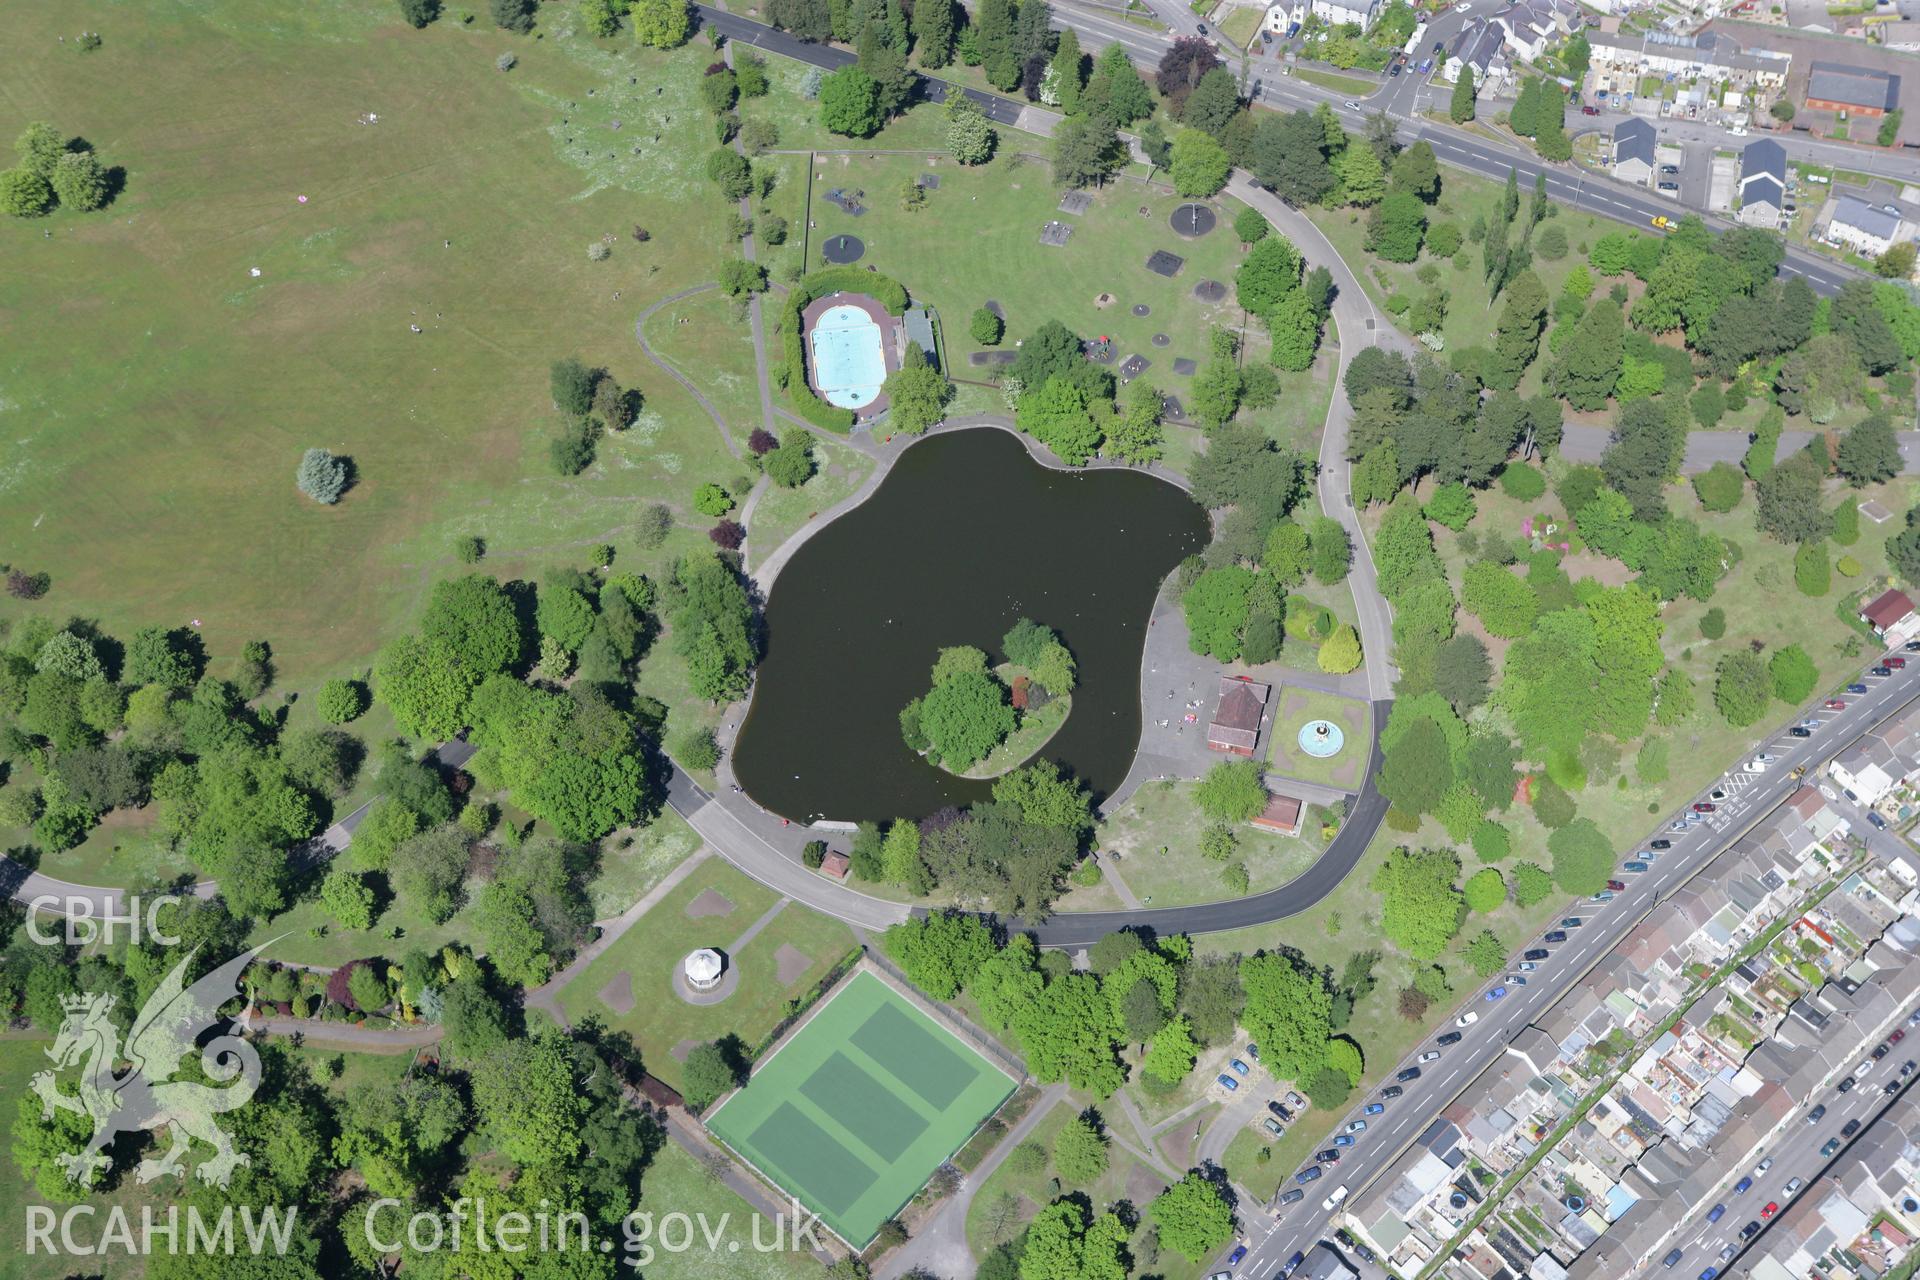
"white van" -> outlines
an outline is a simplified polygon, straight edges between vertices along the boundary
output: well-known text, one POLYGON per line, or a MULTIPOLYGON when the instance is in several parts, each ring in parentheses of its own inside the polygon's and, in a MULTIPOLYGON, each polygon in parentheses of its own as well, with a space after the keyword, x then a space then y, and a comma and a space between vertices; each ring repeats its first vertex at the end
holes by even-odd
POLYGON ((1330 1212, 1342 1204, 1349 1194, 1349 1187, 1345 1184, 1340 1184, 1323 1202, 1323 1210, 1330 1212))

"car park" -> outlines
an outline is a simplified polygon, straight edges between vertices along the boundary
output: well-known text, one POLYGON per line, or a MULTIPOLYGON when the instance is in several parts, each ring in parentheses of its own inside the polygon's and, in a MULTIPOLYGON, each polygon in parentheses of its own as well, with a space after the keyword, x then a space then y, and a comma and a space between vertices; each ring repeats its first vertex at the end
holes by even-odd
POLYGON ((1217 1077, 1217 1082, 1223 1086, 1227 1091, 1232 1092, 1237 1091, 1239 1081, 1235 1077, 1221 1072, 1217 1077))
POLYGON ((1319 1179, 1322 1175, 1322 1171, 1317 1165, 1305 1168, 1296 1173, 1295 1178, 1296 1182, 1303 1185, 1319 1179))
MULTIPOLYGON (((1380 1091, 1382 1097, 1388 1099, 1393 1099, 1403 1096, 1404 1091, 1399 1085, 1391 1085, 1384 1088, 1380 1091)), ((1417 1076, 1418 1069, 1412 1069, 1417 1076)))
POLYGON ((1437 1060, 1441 1055, 1439 1051, 1435 1050, 1430 1050, 1419 1055, 1418 1061, 1424 1063, 1437 1060))
POLYGON ((1462 1038, 1461 1032, 1446 1032, 1436 1038, 1436 1043, 1444 1047, 1459 1043, 1462 1038))
POLYGON ((1421 1071, 1419 1067, 1411 1067, 1399 1071, 1396 1075, 1396 1080, 1404 1083, 1419 1078, 1421 1071))
POLYGON ((1861 1122, 1858 1118, 1848 1120, 1841 1129, 1840 1135, 1843 1139, 1852 1137, 1861 1128, 1861 1122))
POLYGON ((1363 1108, 1363 1113, 1370 1116, 1382 1114, 1385 1108, 1383 1103, 1367 1103, 1363 1108))
POLYGON ((1279 1205, 1290 1205, 1299 1202, 1305 1198, 1305 1191, 1297 1189, 1290 1189, 1282 1194, 1279 1199, 1279 1205))

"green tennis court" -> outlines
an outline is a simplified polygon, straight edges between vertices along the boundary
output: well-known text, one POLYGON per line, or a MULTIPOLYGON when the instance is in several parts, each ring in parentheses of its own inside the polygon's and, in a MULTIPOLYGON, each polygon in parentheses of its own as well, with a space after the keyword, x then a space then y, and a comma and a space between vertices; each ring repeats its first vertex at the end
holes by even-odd
POLYGON ((752 1075, 749 1084, 708 1118, 710 1130, 794 1196, 845 1241, 862 1248, 1011 1093, 1015 1081, 877 977, 859 972, 752 1075))

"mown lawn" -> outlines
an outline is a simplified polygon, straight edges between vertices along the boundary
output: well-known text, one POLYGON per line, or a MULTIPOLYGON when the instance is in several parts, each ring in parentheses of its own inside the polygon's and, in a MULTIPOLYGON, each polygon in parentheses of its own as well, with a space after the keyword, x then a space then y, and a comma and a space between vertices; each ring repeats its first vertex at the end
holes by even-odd
MULTIPOLYGON (((1311 807, 1304 817, 1301 836, 1289 837, 1244 824, 1233 828, 1238 844, 1228 862, 1213 861, 1201 855, 1197 841, 1202 822, 1192 800, 1193 781, 1153 781, 1142 786, 1113 817, 1102 823, 1095 834, 1095 845, 1105 856, 1120 853, 1115 869, 1144 905, 1160 907, 1222 900, 1236 895, 1223 883, 1223 871, 1232 862, 1246 867, 1250 893, 1258 893, 1291 880, 1312 864, 1326 844, 1319 832, 1320 810, 1311 807)), ((1084 909, 1077 897, 1066 903, 1068 909, 1084 909)))
POLYGON ((724 952, 778 900, 777 895, 717 858, 702 866, 651 908, 641 920, 558 993, 570 1021, 597 1015, 609 1026, 632 1034, 649 1072, 678 1087, 681 1064, 672 1051, 684 1041, 709 1041, 737 1033, 750 1047, 775 1025, 787 1000, 803 993, 852 947, 853 937, 843 924, 790 903, 737 955, 727 955, 740 974, 738 990, 719 1004, 695 1007, 680 999, 673 986, 674 970, 691 950, 707 946, 724 952), (780 983, 778 954, 785 945, 805 955, 805 971, 788 983, 780 983), (710 892, 725 900, 729 908, 722 914, 689 915, 689 908, 710 892))
POLYGON ((776 1224, 764 1219, 756 1225, 757 1210, 724 1184, 709 1176, 702 1164, 674 1142, 663 1143, 643 1173, 640 1199, 631 1222, 634 1241, 616 1241, 626 1261, 638 1267, 652 1280, 811 1280, 820 1274, 820 1266, 805 1249, 793 1249, 791 1217, 784 1223, 785 1235, 776 1238, 776 1224), (662 1224, 671 1215, 685 1215, 712 1233, 711 1239, 700 1230, 685 1232, 676 1219, 662 1235, 662 1224), (786 1247, 761 1249, 755 1243, 772 1246, 779 1238, 786 1247))
POLYGON ((1367 702, 1300 686, 1280 685, 1273 691, 1273 711, 1268 748, 1270 773, 1280 776, 1357 792, 1363 779, 1371 744, 1371 714, 1367 702), (1300 745, 1300 734, 1305 725, 1324 720, 1336 726, 1343 738, 1342 748, 1332 756, 1314 757, 1300 745))

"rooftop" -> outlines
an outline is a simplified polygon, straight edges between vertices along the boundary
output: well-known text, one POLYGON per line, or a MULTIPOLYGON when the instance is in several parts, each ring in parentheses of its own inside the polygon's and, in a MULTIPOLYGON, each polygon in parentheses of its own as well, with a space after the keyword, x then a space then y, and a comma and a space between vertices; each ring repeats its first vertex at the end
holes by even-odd
POLYGON ((1815 62, 1811 64, 1806 95, 1808 99, 1890 111, 1898 105, 1899 78, 1885 71, 1830 62, 1815 62))

